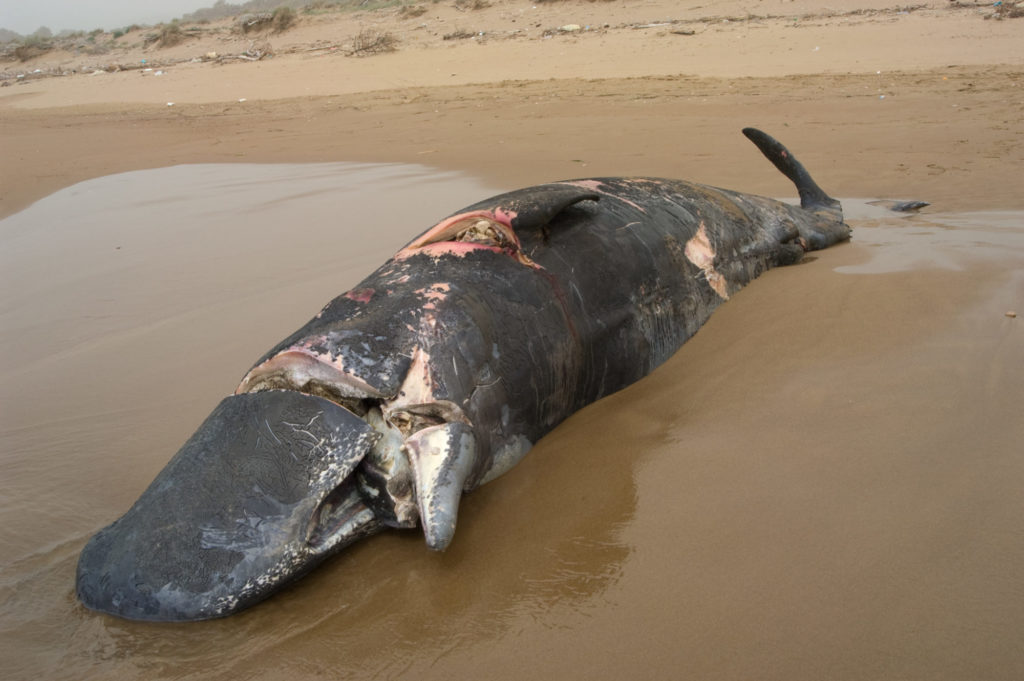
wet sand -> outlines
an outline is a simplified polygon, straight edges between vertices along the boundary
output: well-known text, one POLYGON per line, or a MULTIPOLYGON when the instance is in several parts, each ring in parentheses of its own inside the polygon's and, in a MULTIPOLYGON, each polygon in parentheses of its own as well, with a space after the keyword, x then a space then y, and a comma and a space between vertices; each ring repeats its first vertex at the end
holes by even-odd
MULTIPOLYGON (((1021 514, 1024 509, 1024 330, 1006 311, 1024 312, 1024 202, 1019 54, 993 54, 970 65, 877 74, 847 63, 845 73, 754 77, 661 76, 471 84, 256 101, 165 105, 90 103, 28 109, 22 92, 0 94, 3 143, 2 258, 0 409, 0 659, 8 678, 344 678, 559 677, 1016 679, 1024 672, 1021 514), (848 199, 855 241, 764 276, 723 306, 695 338, 651 377, 578 413, 541 442, 515 470, 464 499, 456 541, 445 555, 429 554, 416 532, 379 535, 338 557, 283 594, 235 618, 193 625, 145 625, 86 612, 73 597, 74 564, 87 536, 122 513, 252 361, 419 230, 485 194, 551 179, 608 174, 671 175, 779 197, 793 191, 737 132, 750 123, 778 134, 835 196, 927 199, 935 204, 917 217, 879 213, 848 199), (170 165, 236 162, 403 161, 427 166, 278 166, 276 177, 194 165, 70 185, 115 172, 170 165), (11 214, 64 187, 62 192, 15 216, 11 214)), ((60 90, 79 76, 39 84, 60 90)))

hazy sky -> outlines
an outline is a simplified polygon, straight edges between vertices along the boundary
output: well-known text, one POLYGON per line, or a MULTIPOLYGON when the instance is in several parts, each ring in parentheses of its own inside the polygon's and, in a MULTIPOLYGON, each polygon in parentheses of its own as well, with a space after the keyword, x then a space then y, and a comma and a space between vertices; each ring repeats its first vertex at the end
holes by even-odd
POLYGON ((6 28, 22 34, 32 33, 41 26, 49 27, 55 34, 65 29, 78 30, 89 30, 100 28, 110 30, 135 23, 144 24, 153 24, 171 20, 199 8, 212 6, 216 0, 0 0, 0 28, 6 28))

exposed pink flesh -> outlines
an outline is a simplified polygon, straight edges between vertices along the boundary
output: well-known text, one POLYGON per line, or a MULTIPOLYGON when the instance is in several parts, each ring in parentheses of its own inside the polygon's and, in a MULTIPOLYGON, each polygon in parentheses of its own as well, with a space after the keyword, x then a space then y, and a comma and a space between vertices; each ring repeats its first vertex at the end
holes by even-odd
POLYGON ((494 223, 495 227, 500 230, 507 241, 515 245, 516 253, 521 246, 518 238, 511 226, 511 222, 516 216, 516 212, 505 212, 499 208, 492 211, 482 210, 459 214, 446 219, 415 240, 396 254, 395 259, 404 259, 416 253, 426 253, 432 255, 438 255, 447 253, 461 256, 473 251, 486 250, 500 253, 506 251, 502 248, 479 243, 451 241, 466 228, 466 224, 475 219, 485 220, 494 223))
POLYGON ((509 240, 520 245, 511 227, 511 220, 516 217, 515 212, 507 213, 499 209, 492 211, 480 210, 459 214, 446 219, 409 244, 406 248, 411 249, 419 248, 430 243, 449 240, 461 231, 459 224, 476 218, 492 221, 505 228, 503 231, 509 240))
POLYGON ((375 293, 375 289, 365 288, 358 289, 354 289, 344 294, 346 298, 355 301, 365 303, 369 302, 375 293))

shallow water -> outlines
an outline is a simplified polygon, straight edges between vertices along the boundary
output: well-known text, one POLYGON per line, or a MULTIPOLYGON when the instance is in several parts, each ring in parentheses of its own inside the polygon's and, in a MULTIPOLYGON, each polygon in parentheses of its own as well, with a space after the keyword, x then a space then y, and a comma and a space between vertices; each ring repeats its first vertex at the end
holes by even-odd
POLYGON ((1024 673, 1023 531, 1024 493, 1024 329, 1007 311, 1024 314, 1024 212, 900 215, 857 201, 845 202, 856 240, 766 275, 723 307, 689 344, 651 377, 580 412, 539 443, 518 468, 463 500, 457 539, 444 555, 429 553, 417 531, 380 535, 358 545, 266 603, 225 620, 185 625, 133 623, 91 613, 76 603, 72 585, 78 552, 91 534, 123 513, 193 430, 257 357, 418 233, 455 209, 498 191, 466 176, 411 165, 185 166, 101 178, 67 188, 0 223, 0 667, 10 679, 207 678, 635 678, 1020 678, 1024 673))

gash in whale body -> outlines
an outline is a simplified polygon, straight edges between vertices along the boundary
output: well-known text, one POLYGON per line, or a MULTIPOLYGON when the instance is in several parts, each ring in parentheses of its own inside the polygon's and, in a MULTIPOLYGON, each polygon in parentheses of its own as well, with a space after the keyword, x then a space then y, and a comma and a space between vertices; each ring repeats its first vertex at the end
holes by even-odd
POLYGON ((352 290, 331 301, 316 317, 261 358, 191 437, 124 516, 95 535, 82 551, 77 572, 77 595, 87 607, 131 619, 196 620, 232 614, 263 599, 348 544, 383 529, 422 526, 428 547, 441 551, 452 541, 461 494, 497 477, 516 464, 537 440, 578 409, 647 375, 692 336, 721 302, 770 267, 797 262, 804 253, 849 239, 839 203, 825 194, 783 146, 761 131, 743 131, 797 186, 802 206, 677 180, 604 178, 553 183, 507 193, 470 206, 423 233, 352 290))

